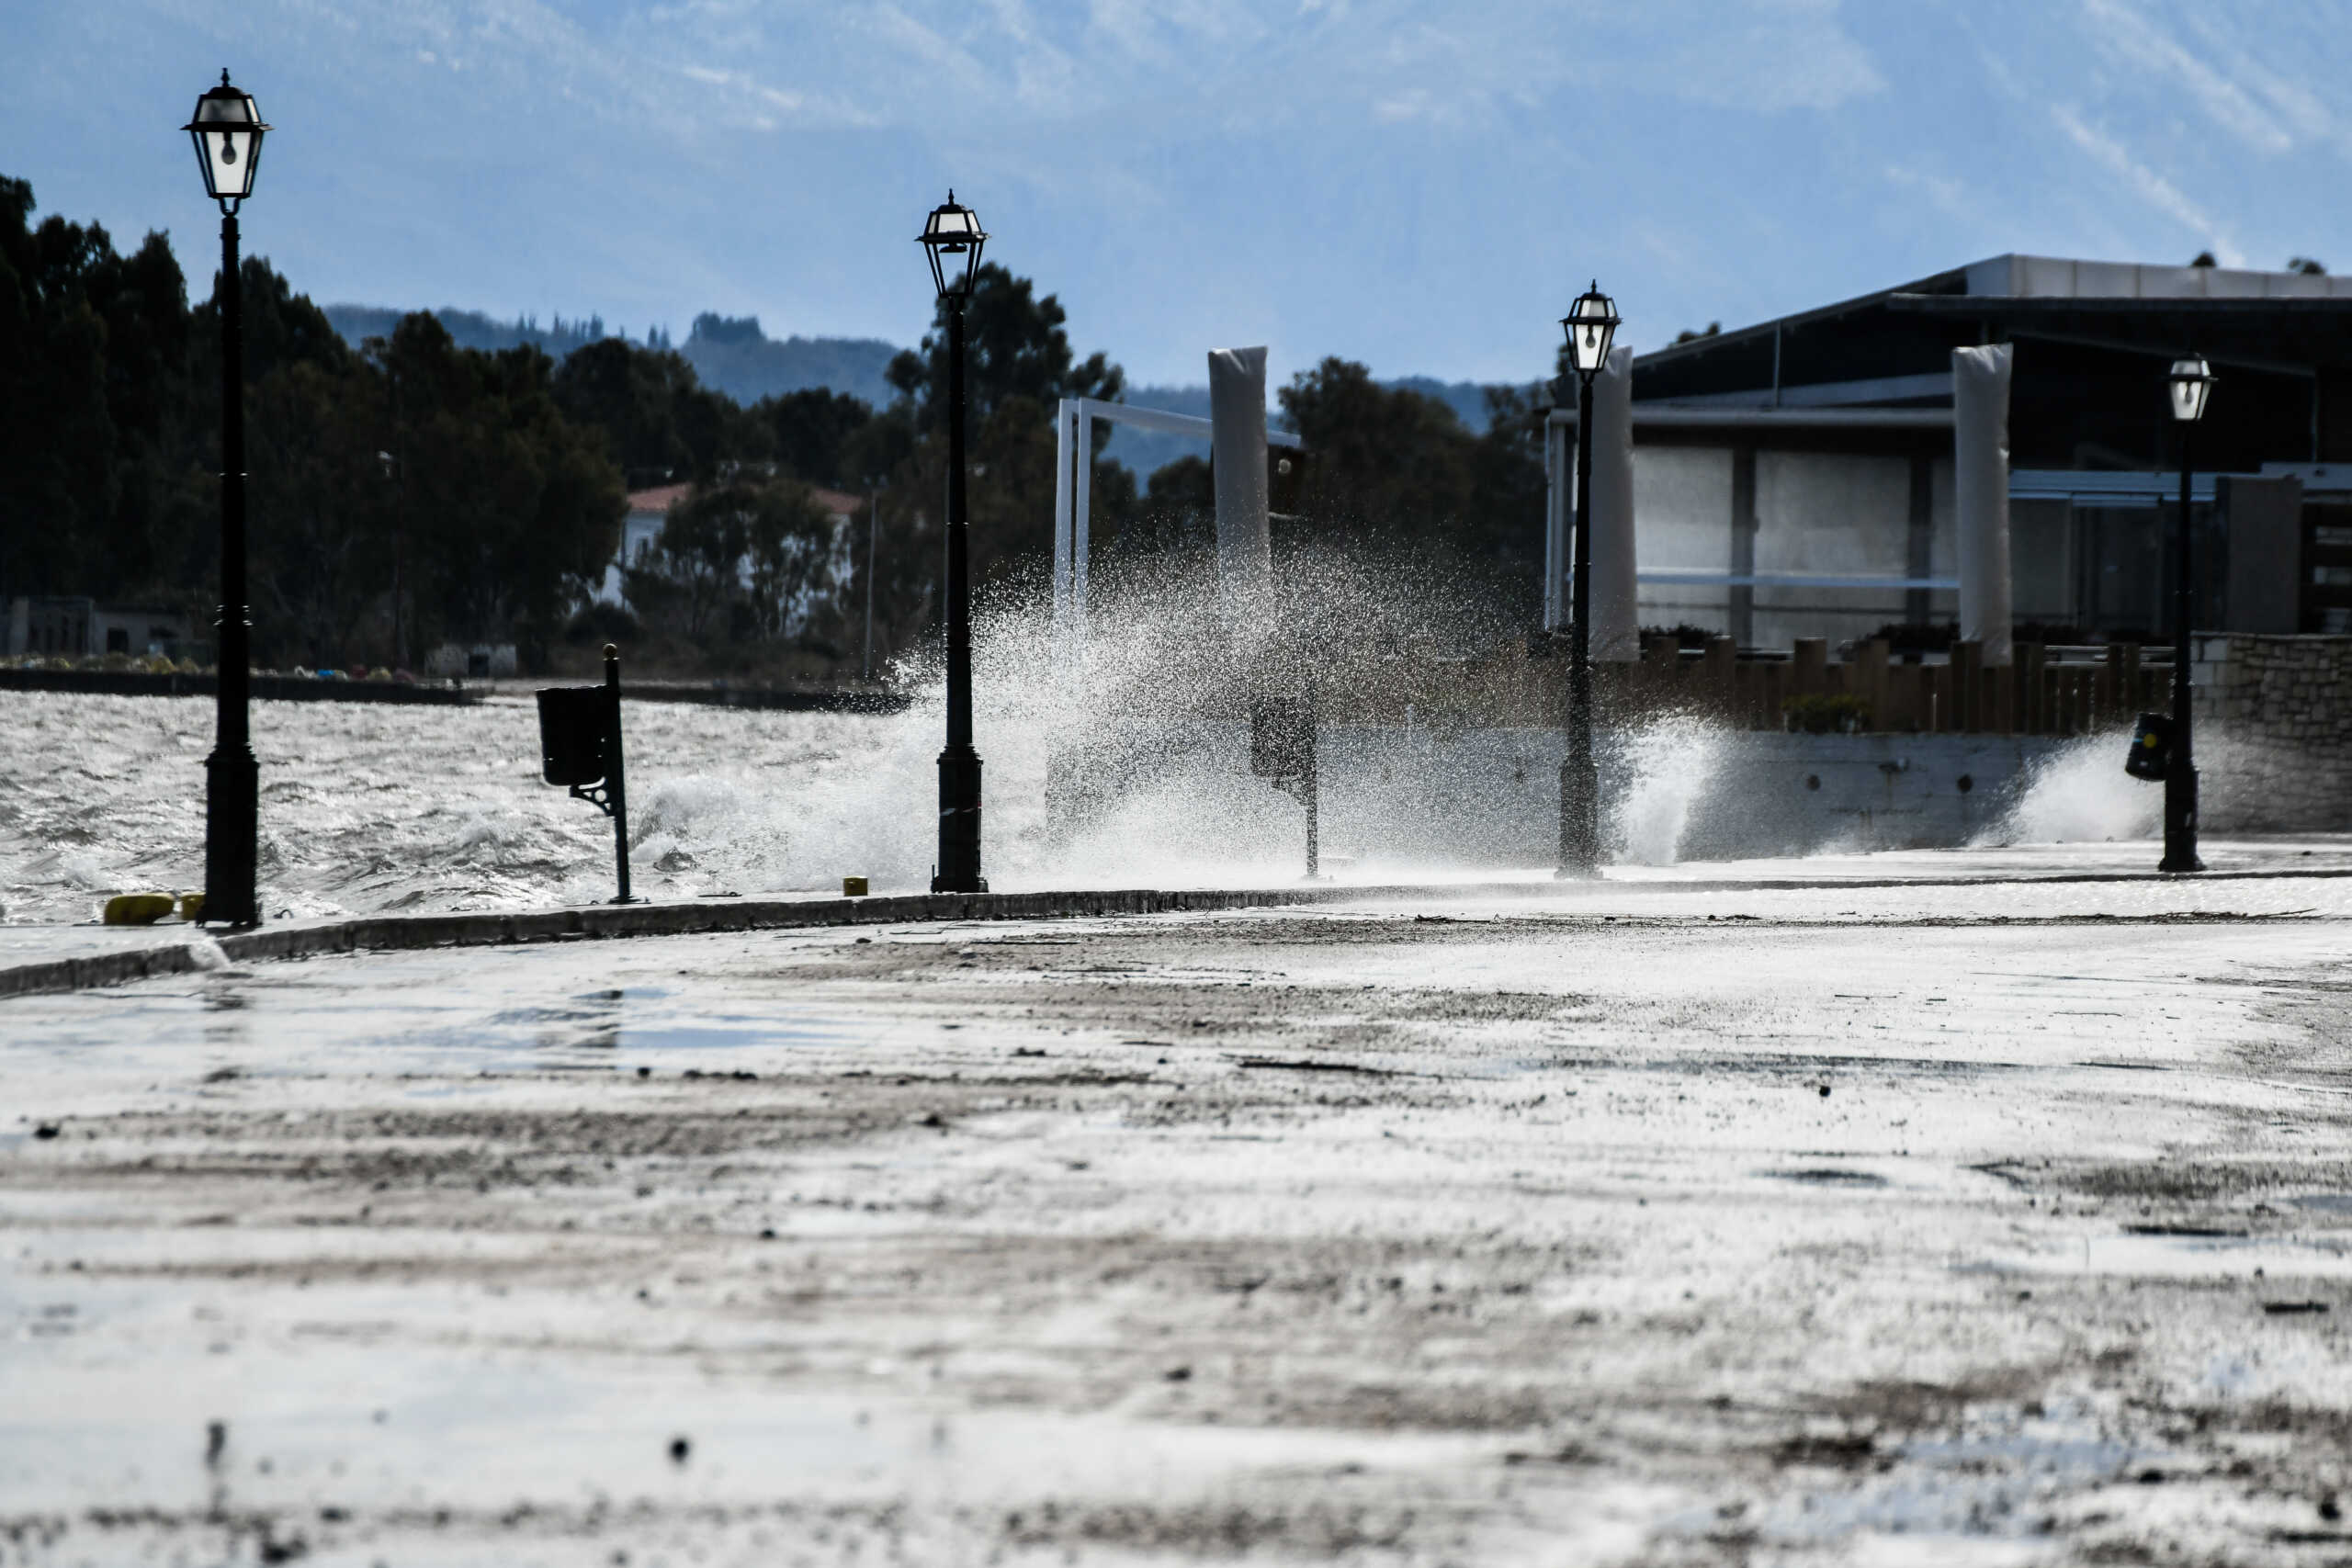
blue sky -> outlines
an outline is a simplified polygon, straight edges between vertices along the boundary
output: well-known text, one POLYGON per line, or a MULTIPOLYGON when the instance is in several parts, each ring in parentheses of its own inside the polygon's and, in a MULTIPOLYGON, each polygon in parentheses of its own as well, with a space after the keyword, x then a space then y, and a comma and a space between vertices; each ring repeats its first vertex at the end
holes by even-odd
POLYGON ((1329 353, 1365 360, 1380 374, 1521 380, 1545 369, 1566 303, 1595 275, 1615 294, 1636 347, 1715 319, 1732 326, 2009 250, 2175 263, 2210 248, 2226 263, 2270 267, 2304 254, 2352 269, 2352 3, 2244 0, 2219 6, 2157 0, 1496 0, 1419 6, 1389 0, 907 0, 865 6, 710 0, 0 0, 0 171, 32 179, 42 210, 100 219, 124 242, 165 228, 193 275, 209 274, 215 232, 179 123, 225 63, 275 124, 246 236, 317 299, 602 316, 635 333, 709 310, 759 315, 769 333, 918 337, 930 289, 911 236, 951 181, 995 234, 989 254, 1062 296, 1081 349, 1105 348, 1139 381, 1200 382, 1208 346, 1267 342, 1277 378, 1329 353))

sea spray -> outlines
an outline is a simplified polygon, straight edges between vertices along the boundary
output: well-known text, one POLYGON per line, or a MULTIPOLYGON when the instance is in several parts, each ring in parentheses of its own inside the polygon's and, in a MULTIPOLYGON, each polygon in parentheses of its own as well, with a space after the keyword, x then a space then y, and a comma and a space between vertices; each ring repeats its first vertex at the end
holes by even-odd
POLYGON ((2158 830, 2162 821, 2163 789, 2128 777, 2122 765, 2129 736, 2119 731, 2081 738, 2032 762, 2011 807, 1972 840, 1972 847, 1995 847, 2030 843, 2103 841, 2148 838, 2158 830))
POLYGON ((1715 724, 1692 716, 1676 714, 1631 728, 1611 748, 1612 767, 1604 772, 1603 784, 1617 802, 1610 835, 1616 861, 1662 867, 1678 863, 1694 806, 1716 784, 1717 765, 1723 748, 1723 733, 1715 724))

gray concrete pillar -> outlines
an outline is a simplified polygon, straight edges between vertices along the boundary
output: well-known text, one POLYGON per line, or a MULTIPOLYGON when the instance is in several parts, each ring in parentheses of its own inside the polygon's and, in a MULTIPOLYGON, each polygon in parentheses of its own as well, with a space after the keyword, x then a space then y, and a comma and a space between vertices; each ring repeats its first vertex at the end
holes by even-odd
POLYGON ((1632 349, 1617 346, 1593 385, 1591 593, 1592 632, 1589 655, 1596 661, 1633 662, 1640 658, 1634 497, 1634 447, 1632 398, 1632 349))
POLYGON ((1266 347, 1211 350, 1208 355, 1217 552, 1221 595, 1229 611, 1262 592, 1271 575, 1265 392, 1266 347))
MULTIPOLYGON (((1733 449, 1730 529, 1730 573, 1735 579, 1752 578, 1756 569, 1756 542, 1758 525, 1757 511, 1757 452, 1755 446, 1743 445, 1733 449)), ((1754 647, 1754 588, 1741 582, 1728 589, 1728 634, 1737 647, 1754 647)))
POLYGON ((1981 645, 1984 667, 2007 667, 2012 660, 2011 582, 2008 505, 2008 417, 2013 354, 2010 344, 1953 349, 1955 481, 1960 584, 1960 637, 1981 645))

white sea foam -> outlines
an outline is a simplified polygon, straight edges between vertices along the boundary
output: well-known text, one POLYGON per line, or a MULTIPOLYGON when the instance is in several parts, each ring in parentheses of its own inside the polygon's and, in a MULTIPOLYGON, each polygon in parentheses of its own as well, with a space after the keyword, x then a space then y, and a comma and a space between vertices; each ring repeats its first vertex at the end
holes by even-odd
POLYGON ((2127 737, 2117 733, 2084 737, 2031 764, 2025 783, 2011 808, 1975 839, 1978 845, 2109 841, 2147 838, 2160 830, 2164 794, 2160 786, 2129 777, 2122 769, 2127 737))
POLYGON ((1682 838, 1696 805, 1713 785, 1722 743, 1722 731, 1696 717, 1676 716, 1657 721, 1630 733, 1620 745, 1623 778, 1616 823, 1617 859, 1637 864, 1662 866, 1676 864, 1681 857, 1682 838))
MULTIPOLYGON (((1212 588, 1200 581, 1098 581, 1093 632, 1080 656, 1027 606, 997 606, 975 624, 976 738, 984 761, 986 872, 997 887, 1264 885, 1295 879, 1305 867, 1305 808, 1251 771, 1244 668, 1318 671, 1326 699, 1320 751, 1322 869, 1351 881, 1433 879, 1547 869, 1556 846, 1560 736, 1556 728, 1482 728, 1433 705, 1419 675, 1445 649, 1492 646, 1500 634, 1425 577, 1328 568, 1280 608, 1281 635, 1236 649, 1212 588)), ((534 705, 518 691, 465 708, 263 702, 253 712, 263 781, 260 853, 265 911, 297 915, 524 908, 609 898, 614 878, 611 823, 593 807, 540 781, 534 705)), ((877 892, 926 888, 935 852, 944 698, 934 659, 896 672, 912 705, 894 716, 822 715, 629 701, 630 866, 636 892, 671 898, 837 889, 843 875, 867 875, 877 892)), ((209 702, 0 693, 0 745, 24 764, 0 782, 0 899, 11 922, 88 919, 107 892, 202 886, 203 759, 212 741, 209 702)), ((1612 857, 1628 863, 1671 865, 1720 778, 1724 737, 1699 720, 1665 719, 1616 738, 1602 761, 1612 857)), ((2122 778, 2112 741, 2098 739, 2049 761, 1990 841, 2131 838, 2152 831, 2161 792, 2122 778)))

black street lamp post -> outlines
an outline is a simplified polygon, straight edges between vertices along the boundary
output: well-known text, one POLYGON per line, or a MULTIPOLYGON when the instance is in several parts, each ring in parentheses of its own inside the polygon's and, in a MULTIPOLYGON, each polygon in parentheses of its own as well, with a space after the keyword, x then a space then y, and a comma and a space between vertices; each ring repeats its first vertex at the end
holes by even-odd
POLYGON ((1596 872, 1600 857, 1597 766, 1594 758, 1590 651, 1590 482, 1594 378, 1606 366, 1615 330, 1621 322, 1611 299, 1600 292, 1596 282, 1562 321, 1579 389, 1571 586, 1571 632, 1566 754, 1560 771, 1558 878, 1589 877, 1596 872))
POLYGON ((2171 409, 2180 434, 2181 470, 2177 533, 2171 742, 2165 761, 2164 824, 2165 850, 2160 870, 2166 873, 2194 873, 2204 869, 2198 852, 2198 778, 2194 763, 2191 735, 2192 513, 2191 508, 2192 431, 2203 415, 2215 378, 2203 357, 2193 356, 2175 361, 2168 375, 2171 409))
POLYGON ((946 547, 946 744, 938 760, 940 795, 938 862, 932 883, 932 892, 972 893, 988 891, 981 871, 981 761, 973 745, 967 525, 965 464, 965 311, 974 290, 985 235, 974 211, 956 203, 951 189, 947 202, 932 211, 918 241, 924 245, 940 300, 946 306, 949 348, 946 547))
POLYGON ((250 661, 245 530, 242 337, 238 209, 253 190, 259 152, 268 126, 260 121, 253 96, 232 85, 225 69, 220 85, 199 96, 189 132, 208 193, 222 209, 220 299, 222 335, 220 603, 218 624, 216 745, 208 761, 205 920, 243 926, 261 923, 256 885, 258 765, 249 740, 250 661))

